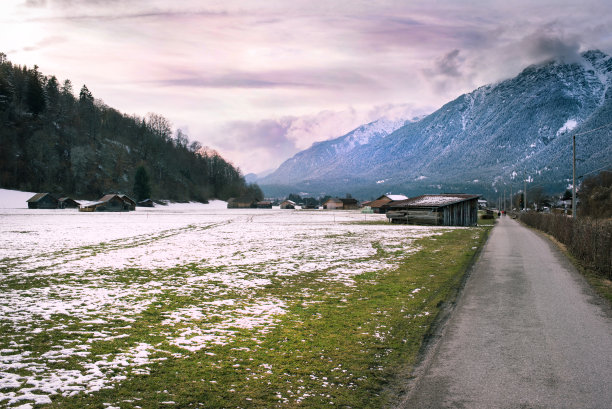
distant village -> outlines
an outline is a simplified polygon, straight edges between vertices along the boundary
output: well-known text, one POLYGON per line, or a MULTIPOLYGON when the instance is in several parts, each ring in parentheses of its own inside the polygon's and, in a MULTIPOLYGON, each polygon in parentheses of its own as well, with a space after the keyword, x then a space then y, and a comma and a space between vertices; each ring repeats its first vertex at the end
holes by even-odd
MULTIPOLYGON (((410 198, 404 195, 385 194, 372 201, 360 202, 349 195, 344 198, 333 197, 325 199, 321 206, 311 202, 299 203, 288 199, 281 202, 274 202, 269 200, 259 201, 252 198, 230 198, 227 203, 227 209, 271 209, 275 207, 282 209, 317 209, 321 208, 325 210, 360 210, 364 213, 386 214, 389 222, 397 224, 409 224, 455 226, 473 226, 477 224, 479 208, 485 208, 487 202, 480 200, 480 195, 466 194, 448 194, 426 195, 410 198)), ((133 211, 137 206, 148 207, 153 207, 154 203, 149 199, 137 202, 124 194, 108 194, 95 201, 82 204, 69 197, 63 197, 57 198, 49 193, 38 193, 28 200, 28 209, 62 209, 77 208, 81 212, 110 212, 133 211)))
MULTIPOLYGON (((360 209, 364 213, 373 213, 386 214, 388 219, 391 223, 402 224, 457 226, 473 226, 477 224, 479 207, 486 207, 486 201, 479 201, 481 195, 465 194, 448 194, 426 195, 410 198, 404 195, 385 194, 372 201, 360 202, 348 195, 344 198, 331 197, 325 200, 320 207, 326 210, 351 210, 360 209)), ((275 204, 271 201, 258 201, 248 198, 233 198, 228 201, 228 208, 264 208, 271 209, 275 204)), ((282 209, 295 209, 297 205, 294 201, 284 200, 277 205, 282 209)), ((303 205, 299 208, 318 208, 318 206, 303 205)))
MULTIPOLYGON (((363 213, 385 214, 390 223, 399 224, 452 226, 476 226, 479 218, 494 218, 495 212, 489 208, 487 201, 476 194, 426 194, 411 198, 400 194, 384 194, 374 200, 361 202, 347 194, 345 198, 327 197, 320 201, 312 198, 301 198, 295 194, 284 200, 257 200, 251 197, 230 198, 227 203, 227 209, 271 209, 276 208, 286 210, 294 209, 311 210, 359 210, 363 213)), ((137 202, 125 194, 115 193, 106 194, 96 201, 81 203, 69 197, 57 197, 50 193, 38 193, 26 201, 29 209, 77 209, 81 212, 128 212, 140 207, 154 207, 154 201, 147 199, 137 202)), ((558 209, 552 209, 553 212, 568 213, 568 202, 561 200, 558 209)), ((539 209, 550 212, 548 208, 539 209)))

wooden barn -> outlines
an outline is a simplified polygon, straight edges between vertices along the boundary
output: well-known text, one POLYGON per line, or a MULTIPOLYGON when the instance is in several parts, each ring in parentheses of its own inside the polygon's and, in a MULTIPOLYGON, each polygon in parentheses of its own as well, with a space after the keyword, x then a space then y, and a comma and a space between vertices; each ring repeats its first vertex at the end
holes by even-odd
POLYGON ((355 199, 349 197, 345 198, 331 198, 326 201, 323 205, 323 209, 334 210, 351 210, 360 208, 359 202, 355 199))
POLYGON ((242 197, 240 198, 230 198, 227 203, 227 207, 228 209, 233 208, 231 209, 244 208, 255 208, 257 207, 257 203, 258 201, 253 198, 242 197))
POLYGON ((443 194, 441 195, 424 195, 409 199, 390 203, 387 217, 393 223, 425 225, 462 226, 476 226, 478 217, 478 201, 479 195, 463 194, 443 194))
POLYGON ((135 210, 137 204, 136 201, 135 201, 126 195, 124 194, 120 194, 116 195, 119 196, 128 206, 129 210, 133 211, 134 210, 135 210))
POLYGON ((58 206, 60 209, 75 208, 79 208, 80 204, 76 201, 69 197, 63 197, 58 200, 58 206))
POLYGON ((370 206, 374 213, 378 213, 383 214, 387 212, 389 204, 394 201, 400 201, 409 199, 404 195, 392 195, 383 195, 368 204, 370 206))
POLYGON ((154 202, 150 199, 148 198, 137 202, 137 206, 142 207, 154 207, 154 202))
POLYGON ((34 196, 27 200, 29 210, 30 209, 54 209, 58 208, 59 203, 58 199, 49 193, 38 193, 34 195, 34 196))
POLYGON ((132 205, 129 201, 124 200, 121 196, 125 195, 107 194, 97 201, 86 205, 82 205, 79 209, 79 211, 86 212, 100 211, 115 212, 128 211, 133 210, 132 205))
POLYGON ((295 207, 296 203, 290 200, 284 200, 280 205, 280 209, 295 209, 295 207))

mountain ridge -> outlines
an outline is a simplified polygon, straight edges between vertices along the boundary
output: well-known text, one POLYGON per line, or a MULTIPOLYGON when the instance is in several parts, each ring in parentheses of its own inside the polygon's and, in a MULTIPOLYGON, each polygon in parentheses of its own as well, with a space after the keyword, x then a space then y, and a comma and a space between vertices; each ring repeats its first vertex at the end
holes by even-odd
MULTIPOLYGON (((530 66, 513 78, 480 87, 449 102, 425 118, 405 124, 383 138, 375 138, 340 155, 317 157, 318 145, 302 151, 281 165, 278 170, 259 182, 266 195, 289 190, 321 194, 341 194, 349 190, 366 197, 376 196, 377 192, 415 193, 451 191, 469 191, 490 195, 517 181, 518 175, 525 174, 549 190, 561 191, 566 189, 571 171, 571 133, 594 128, 612 121, 612 101, 610 87, 612 83, 612 59, 601 51, 593 50, 581 54, 579 60, 569 63, 552 61, 530 66), (318 173, 308 173, 308 166, 299 167, 306 157, 310 162, 323 161, 325 165, 318 173), (291 178, 282 176, 288 162, 292 168, 291 178)), ((590 134, 588 146, 581 147, 584 173, 612 162, 609 129, 590 134)), ((324 145, 346 137, 352 133, 320 144, 324 145)))

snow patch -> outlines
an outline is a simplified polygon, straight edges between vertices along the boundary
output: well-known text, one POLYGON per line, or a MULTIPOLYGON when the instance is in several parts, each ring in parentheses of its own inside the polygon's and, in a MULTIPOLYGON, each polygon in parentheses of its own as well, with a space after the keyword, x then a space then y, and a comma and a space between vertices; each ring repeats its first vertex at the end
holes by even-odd
POLYGON ((578 124, 578 122, 574 119, 568 119, 566 122, 556 133, 557 136, 566 132, 572 131, 578 124))

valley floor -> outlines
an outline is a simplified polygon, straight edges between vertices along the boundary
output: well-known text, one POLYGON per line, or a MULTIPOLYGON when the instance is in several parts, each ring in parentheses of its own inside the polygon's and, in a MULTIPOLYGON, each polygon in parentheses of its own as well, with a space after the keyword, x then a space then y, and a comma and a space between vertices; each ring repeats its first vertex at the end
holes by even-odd
POLYGON ((389 225, 384 216, 341 211, 229 210, 216 203, 209 205, 175 205, 126 213, 80 213, 75 210, 0 209, 0 405, 10 407, 159 407, 266 407, 335 405, 359 407, 364 403, 379 405, 387 399, 384 386, 393 379, 397 369, 411 364, 441 303, 457 286, 464 270, 486 234, 486 228, 451 228, 389 225))

